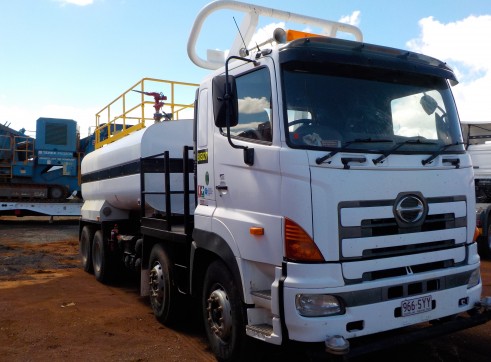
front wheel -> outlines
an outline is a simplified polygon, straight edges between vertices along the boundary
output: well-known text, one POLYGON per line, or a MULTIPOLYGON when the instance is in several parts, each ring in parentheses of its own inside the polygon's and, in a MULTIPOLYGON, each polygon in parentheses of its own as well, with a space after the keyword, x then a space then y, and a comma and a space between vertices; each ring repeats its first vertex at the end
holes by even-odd
POLYGON ((242 305, 237 287, 234 282, 230 272, 223 262, 217 260, 210 264, 205 276, 202 300, 202 308, 206 333, 211 347, 215 355, 219 361, 238 361, 243 354, 246 336, 245 335, 245 321, 242 305))

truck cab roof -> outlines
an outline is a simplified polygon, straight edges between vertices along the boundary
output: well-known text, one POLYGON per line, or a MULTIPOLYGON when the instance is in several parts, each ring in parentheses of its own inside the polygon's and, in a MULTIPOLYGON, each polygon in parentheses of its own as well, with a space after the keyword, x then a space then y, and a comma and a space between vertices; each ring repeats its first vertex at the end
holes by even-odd
POLYGON ((280 48, 280 62, 284 63, 289 62, 302 61, 312 63, 330 63, 343 64, 347 66, 353 65, 372 68, 380 68, 435 76, 448 79, 452 85, 456 85, 458 81, 452 69, 445 63, 435 58, 421 54, 405 50, 372 44, 336 38, 324 37, 311 37, 295 40, 286 44, 280 48))

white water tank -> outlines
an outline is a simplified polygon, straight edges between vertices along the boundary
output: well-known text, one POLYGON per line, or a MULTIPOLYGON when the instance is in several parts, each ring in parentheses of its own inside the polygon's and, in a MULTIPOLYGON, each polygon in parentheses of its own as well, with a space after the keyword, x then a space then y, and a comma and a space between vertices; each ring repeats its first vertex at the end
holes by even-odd
MULTIPOLYGON (((140 179, 140 157, 147 157, 169 151, 171 159, 183 159, 183 146, 192 146, 193 120, 180 120, 157 123, 129 135, 123 138, 87 154, 84 158, 81 165, 82 181, 82 196, 85 202, 96 201, 105 201, 115 208, 126 210, 139 210, 141 198, 140 179)), ((164 173, 153 173, 145 175, 145 191, 150 192, 165 192, 164 173)), ((145 199, 147 208, 165 212, 165 195, 146 195, 145 199)), ((170 182, 170 191, 183 191, 183 173, 171 173, 170 182)), ((171 196, 171 212, 182 214, 184 211, 183 194, 171 196)), ((193 175, 189 174, 189 188, 194 189, 193 175)), ((190 211, 194 210, 194 195, 190 196, 190 211)), ((189 156, 192 160, 192 150, 189 156)))

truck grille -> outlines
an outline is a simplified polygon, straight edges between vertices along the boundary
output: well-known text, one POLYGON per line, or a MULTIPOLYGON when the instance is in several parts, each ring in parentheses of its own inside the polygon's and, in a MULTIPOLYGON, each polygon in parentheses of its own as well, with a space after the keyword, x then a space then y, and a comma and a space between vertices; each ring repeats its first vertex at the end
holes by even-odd
POLYGON ((397 221, 394 210, 395 200, 366 201, 358 202, 341 202, 338 208, 339 222, 340 260, 359 260, 407 255, 447 249, 456 247, 465 243, 467 230, 466 200, 464 196, 442 198, 427 198, 428 212, 423 222, 414 226, 404 225, 397 221))
MULTIPOLYGON (((414 232, 414 229, 406 228, 399 228, 394 218, 389 218, 387 219, 373 219, 363 220, 361 224, 361 232, 362 236, 378 236, 391 235, 397 233, 403 233, 414 232)), ((450 224, 455 222, 455 218, 454 214, 428 215, 425 221, 418 231, 422 231, 441 230, 446 228, 450 224)))

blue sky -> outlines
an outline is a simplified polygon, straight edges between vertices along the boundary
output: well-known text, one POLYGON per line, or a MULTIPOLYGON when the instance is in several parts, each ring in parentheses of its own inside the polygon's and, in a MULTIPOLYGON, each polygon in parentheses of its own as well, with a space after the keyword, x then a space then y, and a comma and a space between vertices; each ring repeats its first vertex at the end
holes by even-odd
MULTIPOLYGON (((186 49, 188 37, 196 15, 209 0, 0 0, 0 122, 16 129, 35 130, 35 120, 40 117, 70 118, 77 121, 83 137, 95 122, 95 113, 143 77, 147 77, 199 83, 209 71, 195 66, 188 58, 186 49)), ((453 88, 462 122, 491 122, 491 0, 418 0, 406 1, 384 0, 250 0, 255 4, 326 19, 350 23, 359 27, 362 31, 366 42, 422 52, 445 61, 457 72, 460 84, 453 88)), ((198 44, 200 49, 228 49, 236 31, 231 12, 221 12, 213 16, 212 21, 206 23, 198 44)), ((271 20, 266 19, 259 25, 266 26, 271 20)))

